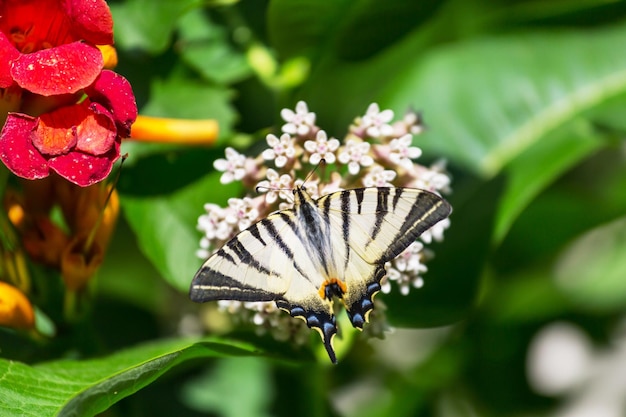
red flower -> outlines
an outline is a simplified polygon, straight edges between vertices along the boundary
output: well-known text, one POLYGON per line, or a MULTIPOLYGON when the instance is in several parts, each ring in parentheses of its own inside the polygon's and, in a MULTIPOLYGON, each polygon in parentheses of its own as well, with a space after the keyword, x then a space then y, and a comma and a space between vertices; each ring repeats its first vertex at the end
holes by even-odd
POLYGON ((114 162, 118 159, 121 139, 130 136, 130 127, 138 114, 131 87, 124 77, 103 69, 103 57, 96 45, 112 44, 112 19, 105 0, 0 0, 0 120, 7 118, 0 136, 0 159, 16 175, 29 179, 38 179, 48 176, 51 170, 77 185, 86 186, 100 181, 108 175, 114 162))
POLYGON ((33 93, 45 96, 78 92, 92 83, 101 71, 103 63, 102 55, 95 45, 102 44, 113 44, 113 24, 109 9, 104 0, 0 0, 0 52, 9 59, 0 65, 0 87, 8 87, 13 80, 21 87, 33 93), (8 46, 13 46, 14 51, 9 50, 8 46))
POLYGON ((10 113, 0 136, 0 158, 9 169, 17 175, 29 179, 37 179, 47 177, 51 169, 68 180, 80 186, 86 186, 101 181, 110 173, 113 163, 119 158, 121 137, 129 137, 130 126, 136 117, 137 110, 130 85, 123 77, 111 71, 105 70, 94 83, 85 90, 87 98, 76 104, 61 107, 37 117, 19 113, 10 113))

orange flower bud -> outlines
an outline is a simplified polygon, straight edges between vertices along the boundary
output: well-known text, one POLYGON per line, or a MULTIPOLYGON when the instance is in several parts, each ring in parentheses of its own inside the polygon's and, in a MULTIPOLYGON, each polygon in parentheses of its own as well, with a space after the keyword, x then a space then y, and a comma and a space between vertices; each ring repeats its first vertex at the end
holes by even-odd
POLYGON ((0 282, 0 326, 22 329, 29 329, 34 327, 34 310, 28 298, 20 291, 16 288, 4 282, 0 282))
POLYGON ((198 120, 162 118, 139 115, 132 127, 131 132, 131 138, 137 140, 166 143, 172 143, 188 145, 212 145, 216 142, 219 131, 218 121, 211 119, 198 120))
POLYGON ((104 62, 104 68, 111 69, 115 68, 117 66, 118 60, 116 49, 111 45, 96 45, 102 54, 104 62))

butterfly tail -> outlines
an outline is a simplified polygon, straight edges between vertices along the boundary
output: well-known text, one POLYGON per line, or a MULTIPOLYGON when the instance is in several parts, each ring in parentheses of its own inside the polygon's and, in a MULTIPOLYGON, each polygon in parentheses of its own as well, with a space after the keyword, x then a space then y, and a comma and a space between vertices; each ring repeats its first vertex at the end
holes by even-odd
POLYGON ((282 300, 277 300, 276 303, 278 307, 288 312, 293 317, 304 319, 309 328, 314 329, 320 334, 326 350, 332 363, 337 364, 336 354, 333 345, 333 339, 337 332, 336 317, 331 313, 327 312, 307 311, 303 308, 299 306, 294 306, 282 300))

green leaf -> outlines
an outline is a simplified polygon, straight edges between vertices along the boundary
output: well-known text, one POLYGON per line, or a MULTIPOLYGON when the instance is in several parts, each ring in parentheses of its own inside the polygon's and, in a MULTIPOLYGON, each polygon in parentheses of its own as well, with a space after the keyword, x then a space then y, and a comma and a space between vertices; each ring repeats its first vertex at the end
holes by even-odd
POLYGON ((516 218, 531 201, 536 196, 557 177, 596 150, 605 143, 598 136, 597 132, 592 132, 588 123, 581 121, 570 129, 562 130, 549 135, 520 155, 506 170, 508 174, 508 182, 500 203, 494 237, 496 243, 502 240, 516 218))
POLYGON ((0 359, 0 401, 3 411, 3 416, 39 417, 54 416, 77 416, 86 417, 93 416, 107 409, 113 404, 146 386, 177 365, 190 359, 254 354, 254 348, 248 345, 222 341, 215 339, 205 339, 200 341, 186 340, 166 340, 142 345, 119 352, 103 358, 86 360, 60 360, 31 366, 18 362, 0 359))
POLYGON ((555 278, 557 284, 564 294, 578 305, 596 311, 602 312, 621 311, 626 304, 626 255, 626 217, 617 220, 589 231, 572 243, 561 255, 556 265, 555 278))
POLYGON ((201 6, 204 2, 200 0, 128 0, 121 3, 112 3, 110 7, 115 23, 116 44, 125 50, 136 49, 143 49, 155 54, 163 52, 169 44, 178 20, 185 11, 191 8, 201 6))
POLYGON ((228 41, 228 34, 225 28, 212 22, 207 15, 200 10, 196 9, 184 16, 179 22, 180 41, 181 55, 182 59, 204 76, 219 84, 228 84, 240 81, 247 77, 251 74, 251 69, 247 63, 245 56, 242 52, 236 50, 228 41))
POLYGON ((268 363, 258 358, 226 358, 218 363, 214 369, 189 382, 183 387, 182 394, 185 403, 192 408, 207 413, 215 413, 225 417, 253 417, 270 416, 268 410, 273 394, 271 384, 266 383, 270 377, 270 368, 268 363), (237 387, 237 391, 245 393, 245 402, 238 396, 232 395, 233 387, 237 387))
POLYGON ((227 199, 238 194, 237 185, 227 186, 220 184, 219 180, 221 173, 215 172, 173 194, 148 197, 123 196, 121 201, 125 216, 135 233, 142 251, 169 283, 179 290, 187 292, 192 279, 202 262, 195 254, 199 247, 200 233, 196 229, 197 219, 204 212, 203 207, 206 202, 215 202, 224 204, 227 199))
POLYGON ((278 0, 270 3, 268 10, 268 31, 272 44, 283 58, 289 58, 295 56, 320 54, 320 46, 328 45, 328 38, 334 34, 334 30, 328 29, 337 27, 348 12, 351 2, 344 0, 304 0, 298 1, 278 0))

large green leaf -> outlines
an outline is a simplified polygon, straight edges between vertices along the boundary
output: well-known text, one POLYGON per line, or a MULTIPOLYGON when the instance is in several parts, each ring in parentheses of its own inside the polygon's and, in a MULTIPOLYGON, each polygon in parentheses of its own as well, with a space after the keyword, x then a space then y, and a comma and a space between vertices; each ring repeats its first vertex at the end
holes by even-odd
POLYGON ((486 175, 494 175, 523 152, 555 130, 572 121, 585 111, 589 111, 626 91, 626 57, 615 58, 614 45, 626 42, 626 24, 611 29, 518 35, 465 42, 429 54, 422 60, 415 61, 395 77, 384 97, 393 108, 401 108, 417 103, 428 112, 429 125, 436 127, 438 141, 436 147, 443 153, 468 164, 486 175))
POLYGON ((166 340, 142 345, 119 352, 103 358, 87 360, 60 360, 31 366, 18 362, 0 359, 0 400, 3 416, 37 417, 56 416, 75 416, 86 417, 95 415, 105 410, 118 401, 132 394, 151 383, 176 365, 190 359, 242 355, 252 355, 255 349, 250 346, 211 339, 199 340, 166 340))
POLYGON ((626 24, 609 28, 512 34, 458 41, 450 44, 427 48, 424 44, 424 35, 419 29, 371 59, 354 62, 328 58, 319 65, 300 93, 299 98, 306 99, 321 121, 334 134, 357 114, 362 113, 370 100, 401 113, 410 107, 423 110, 430 131, 419 144, 432 154, 445 156, 486 176, 493 176, 523 152, 543 139, 550 133, 614 98, 623 96, 626 89, 626 56, 615 54, 615 45, 626 43, 626 24))

